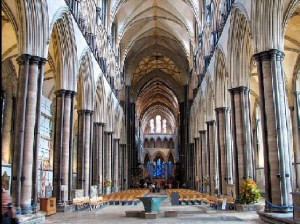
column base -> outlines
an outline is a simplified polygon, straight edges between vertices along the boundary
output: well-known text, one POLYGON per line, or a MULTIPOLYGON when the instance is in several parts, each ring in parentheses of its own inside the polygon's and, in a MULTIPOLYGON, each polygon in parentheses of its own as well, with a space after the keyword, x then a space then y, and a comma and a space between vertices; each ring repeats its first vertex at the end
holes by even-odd
POLYGON ((264 212, 267 213, 291 213, 293 212, 293 208, 291 207, 287 208, 283 208, 275 207, 265 206, 264 212))

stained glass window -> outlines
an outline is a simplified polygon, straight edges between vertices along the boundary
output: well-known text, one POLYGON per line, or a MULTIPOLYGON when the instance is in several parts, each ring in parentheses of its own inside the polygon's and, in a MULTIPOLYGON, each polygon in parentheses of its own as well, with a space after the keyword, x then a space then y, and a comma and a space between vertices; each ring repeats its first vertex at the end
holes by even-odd
POLYGON ((173 165, 171 161, 169 161, 168 164, 168 176, 171 177, 172 175, 172 171, 173 165))
POLYGON ((150 161, 148 161, 147 164, 147 168, 148 176, 151 176, 151 170, 150 165, 150 161))

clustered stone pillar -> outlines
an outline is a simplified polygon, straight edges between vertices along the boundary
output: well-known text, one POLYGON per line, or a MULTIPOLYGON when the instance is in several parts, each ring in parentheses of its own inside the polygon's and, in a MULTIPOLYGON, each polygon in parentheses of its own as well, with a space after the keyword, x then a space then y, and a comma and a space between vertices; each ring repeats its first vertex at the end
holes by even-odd
MULTIPOLYGON (((37 108, 37 102, 41 86, 39 80, 43 81, 43 73, 45 59, 38 57, 25 54, 19 56, 17 60, 19 65, 19 76, 17 93, 16 124, 16 132, 14 142, 14 153, 12 175, 13 175, 12 182, 12 195, 18 210, 21 208, 23 213, 27 213, 31 209, 32 189, 36 182, 32 180, 34 179, 33 173, 34 165, 37 161, 34 155, 34 144, 37 140, 35 135, 34 135, 36 119, 39 116, 37 108)), ((33 191, 34 195, 35 191, 33 191)))
POLYGON ((123 189, 130 187, 128 185, 128 174, 127 169, 128 171, 128 163, 127 154, 128 156, 126 144, 122 144, 123 160, 123 166, 124 168, 122 169, 123 177, 122 176, 123 189))
POLYGON ((195 138, 194 139, 195 145, 194 158, 193 158, 195 161, 194 167, 195 183, 195 189, 198 190, 199 190, 199 175, 200 177, 199 168, 200 159, 199 150, 199 146, 200 148, 199 144, 200 140, 199 142, 199 137, 195 138))
POLYGON ((103 192, 103 128, 104 124, 100 122, 95 122, 94 125, 94 141, 93 154, 92 156, 93 160, 93 164, 92 171, 93 169, 92 181, 92 185, 96 185, 97 187, 98 194, 102 194, 103 192))
POLYGON ((294 142, 294 147, 295 159, 294 164, 296 172, 296 189, 299 189, 300 187, 300 92, 296 90, 295 95, 295 103, 294 112, 292 116, 293 120, 292 118, 293 123, 292 126, 293 126, 294 142))
POLYGON ((84 194, 85 196, 89 196, 90 190, 90 162, 91 136, 92 118, 93 112, 89 110, 79 110, 78 113, 78 138, 77 161, 77 187, 78 189, 82 189, 84 190, 84 194))
POLYGON ((114 145, 113 149, 114 153, 113 155, 114 165, 113 171, 114 173, 113 185, 115 189, 115 191, 119 191, 118 186, 119 188, 119 139, 114 139, 113 141, 114 145))
POLYGON ((124 190, 124 186, 125 172, 125 157, 124 159, 125 153, 124 155, 125 151, 125 144, 121 144, 120 142, 119 147, 119 162, 118 173, 119 173, 118 175, 120 187, 120 190, 124 190))
POLYGON ((11 163, 11 159, 12 159, 10 154, 11 150, 12 134, 12 130, 11 129, 12 125, 13 103, 13 98, 12 100, 13 92, 12 94, 13 89, 12 86, 7 86, 5 91, 4 94, 4 104, 5 104, 4 108, 2 136, 2 162, 7 163, 11 163))
POLYGON ((201 175, 200 173, 201 179, 201 183, 202 189, 200 190, 205 191, 207 190, 203 188, 207 187, 205 185, 205 180, 209 174, 208 173, 208 157, 206 139, 206 130, 202 130, 198 132, 200 133, 200 137, 200 139, 199 137, 200 143, 199 142, 200 148, 201 161, 200 159, 201 166, 201 175))
POLYGON ((226 130, 227 115, 228 111, 229 108, 225 107, 220 107, 215 110, 216 112, 216 121, 217 129, 218 137, 217 135, 218 151, 218 161, 220 184, 220 194, 226 194, 227 192, 226 193, 227 185, 226 187, 228 175, 227 177, 227 173, 228 173, 226 169, 228 164, 227 157, 227 145, 226 130))
POLYGON ((60 206, 64 199, 68 198, 69 202, 71 199, 71 190, 70 185, 72 181, 72 176, 70 173, 72 163, 72 159, 70 159, 72 155, 73 123, 73 114, 74 98, 75 92, 68 90, 57 90, 56 93, 56 106, 55 117, 54 140, 54 175, 53 188, 54 196, 57 197, 57 202, 60 206), (61 185, 67 186, 64 192, 66 195, 62 196, 62 192, 61 185))
POLYGON ((288 126, 289 118, 289 114, 284 75, 284 71, 282 63, 284 55, 281 51, 272 48, 271 50, 259 53, 254 56, 257 62, 259 85, 262 126, 264 151, 264 165, 266 184, 265 182, 266 196, 265 195, 266 201, 265 212, 288 212, 292 210, 292 198, 290 192, 292 191, 291 184, 292 169, 291 154, 289 140, 290 131, 288 126))
POLYGON ((235 180, 236 194, 239 195, 239 187, 241 183, 245 178, 249 177, 254 178, 254 168, 253 163, 254 157, 253 151, 251 138, 252 138, 251 128, 250 111, 250 103, 249 98, 250 88, 242 86, 235 88, 229 90, 231 94, 232 116, 233 127, 232 132, 233 137, 234 159, 235 180))
POLYGON ((105 162, 105 179, 112 181, 112 165, 111 167, 112 159, 112 136, 113 132, 104 131, 105 137, 105 162))
POLYGON ((208 173, 209 179, 209 183, 210 193, 214 194, 218 182, 216 172, 217 155, 216 146, 216 139, 215 120, 211 120, 213 121, 207 121, 207 141, 208 139, 207 145, 208 151, 207 149, 208 154, 208 158, 209 170, 208 169, 209 175, 208 173))

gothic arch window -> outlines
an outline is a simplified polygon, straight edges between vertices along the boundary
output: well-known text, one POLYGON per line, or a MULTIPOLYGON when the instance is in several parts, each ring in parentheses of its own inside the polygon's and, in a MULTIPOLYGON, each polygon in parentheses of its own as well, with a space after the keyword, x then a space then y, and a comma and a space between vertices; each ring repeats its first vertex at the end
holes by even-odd
POLYGON ((166 134, 167 132, 167 124, 166 119, 163 119, 163 123, 162 128, 163 133, 166 134))
POLYGON ((155 133, 154 119, 151 119, 150 122, 150 133, 155 133))
POLYGON ((162 132, 161 123, 161 116, 159 115, 157 115, 156 118, 155 122, 156 120, 156 133, 161 133, 162 132))

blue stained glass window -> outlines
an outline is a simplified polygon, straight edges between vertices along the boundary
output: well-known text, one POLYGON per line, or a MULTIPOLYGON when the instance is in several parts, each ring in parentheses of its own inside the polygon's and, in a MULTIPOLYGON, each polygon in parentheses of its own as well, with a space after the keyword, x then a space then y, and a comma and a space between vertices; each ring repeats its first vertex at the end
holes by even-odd
POLYGON ((166 164, 163 160, 162 165, 162 176, 165 177, 166 173, 166 164))
POLYGON ((150 161, 148 161, 147 164, 147 168, 148 176, 151 176, 151 172, 150 174, 151 171, 150 166, 150 161))
POLYGON ((173 166, 172 161, 169 161, 168 164, 168 176, 171 177, 172 175, 172 170, 173 166))

